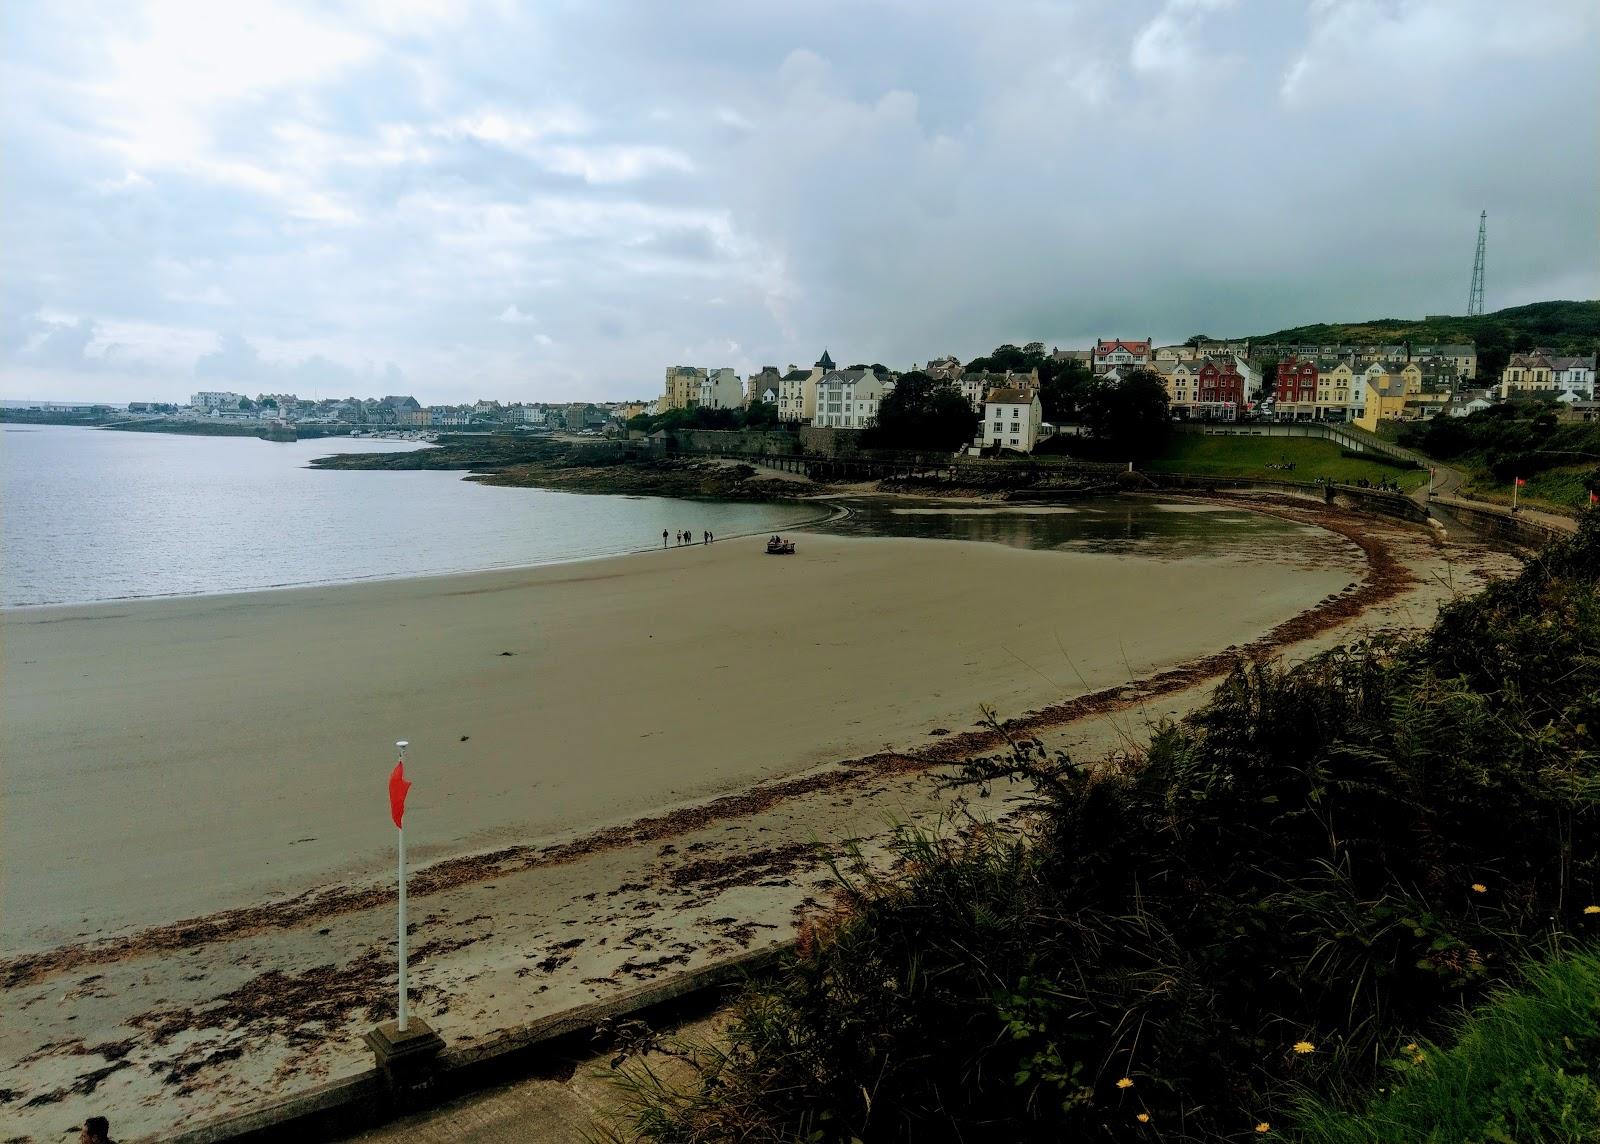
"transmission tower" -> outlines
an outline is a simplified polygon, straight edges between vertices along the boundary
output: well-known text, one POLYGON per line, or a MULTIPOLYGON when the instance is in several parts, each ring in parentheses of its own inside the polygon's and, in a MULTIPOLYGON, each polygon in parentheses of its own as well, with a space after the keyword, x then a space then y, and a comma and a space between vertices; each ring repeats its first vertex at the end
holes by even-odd
POLYGON ((1467 310, 1467 316, 1481 316, 1484 311, 1484 285, 1486 234, 1486 210, 1481 213, 1477 239, 1475 259, 1467 310))

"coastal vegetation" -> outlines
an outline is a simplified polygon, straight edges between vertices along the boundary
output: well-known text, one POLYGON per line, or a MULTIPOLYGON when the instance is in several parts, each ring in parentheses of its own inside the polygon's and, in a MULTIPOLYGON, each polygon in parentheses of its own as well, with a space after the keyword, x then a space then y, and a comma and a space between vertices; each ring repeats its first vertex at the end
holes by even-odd
POLYGON ((951 382, 933 380, 919 370, 901 376, 896 385, 880 402, 876 425, 863 433, 865 447, 952 452, 970 443, 978 430, 979 415, 951 382))
POLYGON ((1558 402, 1519 401, 1501 403, 1463 418, 1439 417, 1403 427, 1397 435, 1398 443, 1467 470, 1473 492, 1492 499, 1509 498, 1511 483, 1520 476, 1530 482, 1522 491, 1530 500, 1568 509, 1586 507, 1590 491, 1600 491, 1600 423, 1560 420, 1558 402))
POLYGON ((1597 1035, 1593 951, 1600 927, 1600 525, 1588 519, 1574 538, 1545 548, 1516 577, 1446 606, 1423 635, 1366 639, 1292 666, 1242 661, 1201 709, 1109 759, 1080 760, 1020 737, 1003 753, 967 764, 955 780, 970 794, 964 814, 938 829, 902 829, 891 874, 857 859, 838 865, 836 907, 808 924, 789 963, 748 987, 715 1044, 678 1044, 675 1082, 635 1062, 620 1065, 632 1110, 612 1131, 664 1141, 1227 1140, 1592 1139, 1597 1035), (999 788, 1024 794, 1028 811, 997 823, 973 809, 999 788), (1428 1119, 1463 1084, 1474 1090, 1455 1117, 1428 1119))

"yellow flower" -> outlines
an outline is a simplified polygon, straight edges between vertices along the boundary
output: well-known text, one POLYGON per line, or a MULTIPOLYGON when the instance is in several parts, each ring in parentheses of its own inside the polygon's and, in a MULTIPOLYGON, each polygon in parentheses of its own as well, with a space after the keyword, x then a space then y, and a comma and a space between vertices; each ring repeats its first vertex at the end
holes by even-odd
POLYGON ((1131 1078, 1124 1076, 1116 1082, 1116 1087, 1120 1089, 1127 1089, 1133 1087, 1134 1083, 1131 1078))
POLYGON ((1600 915, 1600 905, 1593 904, 1585 907, 1583 911, 1584 915, 1600 915))
POLYGON ((1255 1125, 1254 1131, 1258 1134, 1267 1134, 1270 1130, 1270 1123, 1263 1121, 1255 1125))
POLYGON ((1481 883, 1473 883, 1470 888, 1476 893, 1482 894, 1487 892, 1487 886, 1481 883))
POLYGON ((1295 1053, 1303 1055, 1309 1054, 1315 1052, 1315 1046, 1309 1041, 1302 1040, 1295 1043, 1292 1047, 1295 1053))
POLYGON ((1425 1060, 1425 1054, 1421 1052, 1417 1052, 1413 1058, 1413 1064, 1422 1064, 1425 1060))
POLYGON ((1137 1114, 1136 1119, 1141 1123, 1148 1123, 1150 1119, 1149 1113, 1141 1112, 1137 1114))
POLYGON ((1419 1048, 1417 1043, 1413 1042, 1406 1045, 1405 1048, 1407 1052, 1417 1052, 1419 1048))

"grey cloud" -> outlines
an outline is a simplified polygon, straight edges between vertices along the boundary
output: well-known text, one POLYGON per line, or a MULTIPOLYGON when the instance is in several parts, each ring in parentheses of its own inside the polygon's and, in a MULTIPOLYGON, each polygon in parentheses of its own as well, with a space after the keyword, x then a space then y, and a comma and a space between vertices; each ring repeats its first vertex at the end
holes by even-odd
POLYGON ((617 397, 654 392, 662 365, 691 352, 739 368, 810 359, 824 343, 844 358, 907 364, 947 351, 970 356, 1004 340, 1077 341, 1100 334, 1245 333, 1305 321, 1461 310, 1478 210, 1490 210, 1490 306, 1530 301, 1553 289, 1600 296, 1592 245, 1600 88, 1587 52, 1600 32, 1600 11, 1578 0, 1508 6, 1489 0, 1163 2, 904 7, 868 4, 670 6, 483 6, 429 31, 360 24, 335 10, 306 7, 308 25, 360 43, 319 74, 216 93, 190 107, 198 129, 185 145, 129 147, 120 100, 143 98, 94 71, 108 35, 136 54, 142 18, 108 31, 67 7, 18 9, 8 88, 23 95, 0 111, 7 276, 0 283, 0 382, 26 368, 30 397, 50 370, 65 396, 107 363, 181 390, 190 376, 250 387, 398 388, 369 362, 394 362, 423 399, 617 397), (69 329, 36 325, 38 313, 75 315, 69 329))

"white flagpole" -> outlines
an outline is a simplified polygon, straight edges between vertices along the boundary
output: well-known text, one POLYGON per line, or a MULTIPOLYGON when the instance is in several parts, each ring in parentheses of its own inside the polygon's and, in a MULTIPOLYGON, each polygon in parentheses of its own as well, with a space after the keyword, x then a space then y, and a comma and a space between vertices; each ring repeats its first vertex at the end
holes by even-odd
POLYGON ((1512 512, 1517 511, 1518 491, 1520 484, 1520 478, 1514 478, 1513 489, 1513 495, 1512 512))
MULTIPOLYGON (((406 947, 407 931, 406 908, 406 865, 404 832, 403 825, 397 828, 398 842, 398 1010, 397 1030, 402 1033, 406 1031, 408 1022, 407 974, 407 954, 406 947)), ((402 740, 396 743, 399 753, 399 762, 403 765, 408 741, 402 740)))

